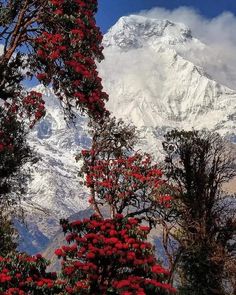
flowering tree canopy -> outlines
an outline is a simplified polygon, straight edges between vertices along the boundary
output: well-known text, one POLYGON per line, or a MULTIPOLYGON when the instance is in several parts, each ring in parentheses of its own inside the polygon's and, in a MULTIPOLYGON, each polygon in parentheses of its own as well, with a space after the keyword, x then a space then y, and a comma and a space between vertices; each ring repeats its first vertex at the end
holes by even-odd
POLYGON ((172 198, 167 194, 165 192, 165 183, 162 177, 162 173, 155 164, 152 164, 152 160, 150 156, 146 154, 142 155, 137 153, 131 156, 107 160, 97 160, 93 162, 93 166, 89 164, 93 153, 93 151, 82 151, 84 158, 84 160, 88 167, 88 170, 86 176, 86 185, 90 188, 92 193, 90 199, 90 203, 96 203, 99 208, 105 205, 109 205, 111 212, 111 216, 113 216, 117 213, 121 214, 122 213, 129 217, 134 216, 140 216, 149 221, 155 221, 162 216, 167 213, 172 198))
POLYGON ((99 61, 103 59, 101 42, 102 36, 95 22, 95 15, 97 8, 97 0, 49 0, 32 0, 8 1, 0 1, 0 39, 1 43, 0 54, 0 198, 5 195, 13 183, 12 180, 16 174, 18 175, 23 164, 30 160, 32 155, 26 140, 26 134, 45 113, 45 108, 41 93, 26 90, 24 84, 25 80, 35 77, 46 86, 52 86, 56 95, 60 100, 66 114, 71 117, 76 109, 83 111, 97 121, 107 114, 104 103, 108 95, 102 91, 102 85, 96 67, 95 60, 99 61))
POLYGON ((90 197, 89 201, 92 205, 96 213, 102 216, 101 208, 107 205, 110 209, 110 216, 112 217, 116 214, 123 214, 127 216, 141 216, 151 223, 156 221, 160 218, 166 217, 170 212, 166 209, 170 207, 171 197, 168 195, 162 173, 157 164, 153 164, 152 157, 148 154, 136 153, 133 151, 135 143, 137 142, 137 133, 133 125, 126 124, 121 120, 117 120, 114 118, 106 118, 102 124, 92 123, 92 148, 89 150, 82 150, 81 154, 77 156, 77 160, 83 159, 83 164, 80 175, 85 177, 85 184, 90 190, 90 197))
POLYGON ((90 294, 105 294, 124 295, 141 294, 154 295, 152 294, 165 295, 175 293, 175 289, 169 284, 165 282, 169 272, 158 263, 154 253, 154 248, 150 243, 146 241, 150 228, 146 226, 141 226, 141 219, 131 218, 125 218, 120 213, 112 219, 102 219, 96 215, 91 216, 90 219, 78 220, 70 223, 66 220, 61 221, 64 232, 67 233, 66 239, 68 244, 56 250, 55 253, 59 258, 63 257, 62 266, 62 274, 57 276, 55 273, 47 273, 46 270, 48 263, 41 255, 29 256, 21 253, 8 255, 5 257, 0 257, 0 293, 6 295, 20 295, 33 294, 45 295, 62 294, 66 295, 73 294, 79 295, 90 294))
POLYGON ((5 257, 0 257, 0 294, 9 295, 22 295, 31 294, 48 295, 59 294, 63 290, 62 285, 63 287, 64 281, 58 280, 55 273, 46 273, 46 269, 48 262, 40 255, 33 256, 29 256, 25 254, 12 254, 5 257))
POLYGON ((124 295, 139 294, 168 294, 176 291, 174 288, 165 282, 166 275, 168 275, 168 271, 158 264, 154 254, 154 250, 152 245, 146 241, 147 235, 150 229, 148 227, 140 225, 140 220, 135 218, 125 218, 120 213, 112 219, 103 219, 96 215, 94 215, 89 219, 80 220, 69 223, 65 220, 60 221, 66 234, 67 233, 66 239, 69 244, 68 246, 63 246, 55 251, 58 256, 63 258, 62 267, 63 278, 68 282, 71 287, 66 290, 71 294, 120 294, 124 295))
POLYGON ((83 0, 50 0, 52 1, 40 0, 36 1, 30 0, 22 1, 1 1, 0 13, 3 17, 0 22, 0 37, 4 44, 4 48, 3 53, 0 57, 0 66, 1 70, 0 79, 0 98, 4 100, 11 98, 16 99, 16 95, 22 88, 21 82, 24 78, 35 76, 46 85, 52 84, 53 89, 64 106, 66 111, 71 115, 73 108, 80 108, 80 110, 85 111, 94 118, 99 118, 105 114, 104 100, 107 100, 107 95, 102 90, 101 80, 98 76, 96 69, 95 58, 99 61, 103 58, 101 42, 102 36, 95 22, 95 15, 97 8, 97 1, 93 0, 81 1, 83 0))

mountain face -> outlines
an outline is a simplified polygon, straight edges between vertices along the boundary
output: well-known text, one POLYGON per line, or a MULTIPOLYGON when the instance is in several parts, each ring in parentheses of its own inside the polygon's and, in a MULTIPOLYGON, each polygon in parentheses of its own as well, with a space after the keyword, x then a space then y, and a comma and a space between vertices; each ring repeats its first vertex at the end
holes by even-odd
POLYGON ((167 21, 161 21, 133 15, 126 17, 122 17, 110 30, 105 36, 104 41, 105 48, 104 52, 105 58, 100 67, 100 71, 106 91, 110 94, 108 108, 118 117, 132 121, 138 127, 144 130, 152 130, 152 133, 161 135, 163 130, 175 128, 189 129, 194 128, 198 129, 207 128, 218 132, 229 137, 235 136, 236 111, 236 91, 228 88, 214 80, 201 68, 192 63, 187 57, 186 51, 200 51, 207 46, 191 36, 191 31, 182 24, 177 24, 167 21))
POLYGON ((29 139, 31 145, 39 158, 38 162, 32 166, 31 171, 32 177, 27 194, 22 204, 26 211, 26 219, 27 225, 17 222, 17 227, 20 232, 20 249, 32 253, 39 252, 59 229, 59 219, 67 217, 74 214, 88 207, 86 190, 77 175, 79 167, 75 160, 76 155, 81 149, 85 149, 89 147, 91 142, 87 131, 87 118, 79 116, 71 123, 65 121, 63 112, 59 103, 50 89, 46 89, 39 85, 35 90, 42 93, 46 102, 47 114, 37 125, 31 133, 29 139))
MULTIPOLYGON (((110 96, 108 108, 115 116, 122 118, 135 124, 140 131, 140 138, 139 148, 152 152, 158 157, 161 151, 160 143, 164 133, 168 130, 173 128, 196 129, 207 128, 218 132, 236 143, 236 91, 225 87, 208 75, 203 67, 197 66, 191 62, 191 52, 196 51, 201 53, 206 48, 205 44, 193 37, 191 31, 185 25, 132 15, 127 17, 122 17, 109 31, 104 37, 104 50, 105 60, 98 67, 103 80, 104 88, 110 96)), ((38 86, 36 90, 43 93, 47 108, 47 115, 35 128, 30 135, 30 142, 42 159, 32 167, 32 180, 29 187, 29 191, 23 204, 27 212, 26 219, 28 227, 19 223, 17 225, 21 235, 20 249, 33 253, 40 251, 46 246, 59 229, 59 219, 71 216, 87 208, 87 193, 77 176, 79 168, 75 161, 75 156, 81 149, 90 147, 90 140, 87 130, 87 118, 78 115, 73 125, 65 122, 62 109, 50 89, 38 86)))

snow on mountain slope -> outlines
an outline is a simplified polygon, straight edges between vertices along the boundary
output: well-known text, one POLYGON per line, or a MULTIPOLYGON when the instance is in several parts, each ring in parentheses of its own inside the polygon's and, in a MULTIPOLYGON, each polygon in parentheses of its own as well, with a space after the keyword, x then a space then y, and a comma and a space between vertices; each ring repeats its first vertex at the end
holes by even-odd
POLYGON ((235 134, 236 110, 236 91, 222 85, 207 75, 203 68, 198 67, 188 60, 184 52, 204 48, 204 44, 192 37, 191 31, 185 25, 132 15, 127 17, 123 17, 109 30, 104 39, 105 51, 104 49, 105 58, 100 67, 100 71, 105 87, 110 96, 108 107, 117 116, 131 121, 137 126, 150 133, 161 134, 162 130, 176 127, 185 129, 198 128, 206 128, 217 131, 223 135, 231 136, 235 134))
POLYGON ((127 50, 136 48, 143 47, 145 43, 149 43, 158 42, 164 44, 171 44, 169 45, 178 44, 184 42, 190 38, 192 38, 191 32, 189 28, 182 24, 177 25, 167 20, 159 21, 141 16, 131 15, 127 17, 121 17, 118 21, 109 31, 104 37, 103 43, 105 47, 114 46, 118 46, 123 49, 127 50))
POLYGON ((18 227, 21 234, 21 244, 20 249, 30 252, 38 252, 59 228, 59 219, 67 217, 87 207, 86 189, 81 185, 80 180, 77 176, 78 172, 78 165, 75 161, 75 156, 81 149, 86 148, 90 145, 90 140, 86 128, 86 118, 79 115, 74 124, 70 124, 65 121, 63 113, 58 101, 50 90, 39 85, 35 90, 43 93, 47 109, 47 114, 34 129, 31 133, 29 139, 32 146, 40 159, 32 168, 32 180, 30 183, 28 193, 24 200, 23 205, 26 210, 26 220, 28 224, 28 228, 23 225, 18 223, 18 227))
MULTIPOLYGON (((192 63, 190 57, 193 51, 204 52, 206 45, 192 36, 190 29, 186 25, 131 15, 127 17, 122 17, 110 30, 104 37, 105 59, 98 67, 106 90, 111 97, 107 107, 117 116, 133 122, 140 130, 141 141, 138 147, 158 155, 161 149, 161 138, 167 130, 177 127, 186 129, 197 128, 209 128, 229 137, 236 142, 236 91, 229 89, 213 79, 201 68, 192 63)), ((50 91, 38 85, 37 90, 42 92, 46 101, 48 111, 46 116, 36 127, 30 135, 30 141, 42 158, 33 169, 33 178, 24 205, 28 212, 28 229, 22 225, 18 226, 21 233, 21 249, 31 252, 36 252, 42 249, 49 241, 58 229, 58 221, 60 217, 68 217, 87 207, 86 192, 76 176, 78 169, 74 159, 76 153, 80 150, 89 146, 90 142, 86 125, 86 118, 78 116, 75 126, 68 126, 64 120, 63 113, 58 102, 50 91)))

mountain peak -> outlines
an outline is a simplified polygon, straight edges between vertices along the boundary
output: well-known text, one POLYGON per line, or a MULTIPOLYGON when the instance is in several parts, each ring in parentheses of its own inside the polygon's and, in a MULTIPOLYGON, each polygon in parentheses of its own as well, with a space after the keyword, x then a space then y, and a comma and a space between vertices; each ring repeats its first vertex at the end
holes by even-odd
POLYGON ((135 15, 131 15, 120 19, 105 36, 104 41, 105 48, 104 53, 105 59, 99 66, 99 71, 104 83, 104 87, 110 98, 107 105, 109 109, 116 117, 130 121, 139 128, 153 132, 160 129, 170 129, 175 128, 186 129, 193 128, 197 129, 206 128, 219 132, 223 135, 230 134, 235 134, 235 109, 236 91, 228 88, 219 82, 213 80, 204 67, 200 67, 189 58, 185 51, 194 52, 195 51, 204 52, 205 44, 191 35, 191 31, 185 25, 164 20, 153 19, 135 15))
POLYGON ((191 31, 188 27, 181 23, 174 23, 168 20, 160 20, 146 17, 138 15, 132 15, 126 16, 120 18, 116 24, 111 28, 105 36, 103 42, 106 47, 113 46, 117 46, 121 48, 126 50, 134 48, 138 48, 143 47, 147 43, 157 42, 170 44, 183 43, 193 38, 192 37, 191 31))

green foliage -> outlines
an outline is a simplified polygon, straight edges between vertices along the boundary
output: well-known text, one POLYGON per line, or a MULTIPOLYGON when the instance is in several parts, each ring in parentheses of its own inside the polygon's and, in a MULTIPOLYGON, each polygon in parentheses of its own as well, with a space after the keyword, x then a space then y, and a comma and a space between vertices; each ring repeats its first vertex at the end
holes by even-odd
POLYGON ((0 256, 5 256, 9 253, 16 250, 17 244, 17 234, 14 228, 11 220, 11 216, 7 215, 4 211, 2 207, 0 207, 1 211, 0 212, 0 256))
POLYGON ((6 26, 11 24, 16 16, 19 10, 22 5, 22 1, 20 0, 14 0, 10 1, 0 1, 0 26, 6 26))
POLYGON ((10 204, 10 201, 15 202, 16 200, 12 193, 18 193, 23 192, 24 187, 28 175, 26 170, 21 167, 32 159, 32 153, 30 148, 26 140, 26 132, 23 123, 18 120, 15 114, 10 114, 0 107, 0 132, 1 136, 0 141, 0 204, 10 204))
POLYGON ((224 294, 223 285, 222 283, 225 271, 224 266, 229 258, 233 254, 229 247, 230 242, 233 238, 236 232, 235 219, 232 209, 232 204, 233 200, 226 194, 222 192, 222 184, 232 178, 235 174, 234 160, 230 150, 225 141, 217 134, 204 131, 180 131, 174 130, 166 134, 163 146, 166 155, 165 164, 166 174, 174 188, 173 192, 175 201, 174 205, 176 212, 176 226, 178 229, 177 239, 180 246, 176 254, 176 263, 180 271, 179 274, 181 278, 181 294, 192 294, 196 295, 209 294, 224 294))
POLYGON ((14 114, 10 114, 0 107, 0 182, 0 255, 4 255, 16 249, 16 233, 11 220, 15 215, 22 216, 21 211, 17 204, 22 194, 25 190, 27 182, 29 178, 29 172, 22 166, 33 159, 32 153, 30 148, 26 141, 26 135, 23 124, 19 122, 14 114))

